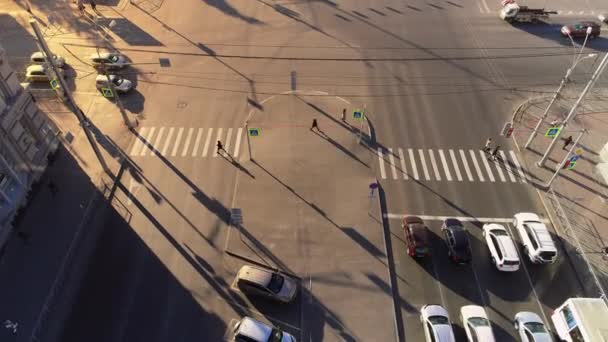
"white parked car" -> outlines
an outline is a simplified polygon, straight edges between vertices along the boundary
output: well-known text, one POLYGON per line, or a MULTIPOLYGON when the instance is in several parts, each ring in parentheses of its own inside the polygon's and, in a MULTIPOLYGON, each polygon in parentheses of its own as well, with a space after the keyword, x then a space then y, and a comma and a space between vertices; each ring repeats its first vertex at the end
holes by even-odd
POLYGON ((516 271, 519 269, 520 261, 514 242, 504 226, 494 223, 483 224, 483 234, 491 256, 491 260, 498 270, 508 272, 516 271))
POLYGON ((90 59, 92 66, 99 69, 104 62, 107 70, 120 69, 126 67, 128 64, 126 57, 118 53, 100 52, 99 54, 95 53, 90 56, 90 59))
POLYGON ((284 303, 288 303, 292 301, 296 295, 298 287, 296 282, 292 278, 280 273, 260 267, 245 265, 238 271, 236 278, 236 284, 243 293, 264 296, 284 303))
POLYGON ((541 318, 536 313, 530 312, 520 312, 515 315, 514 322, 514 328, 517 330, 522 342, 552 342, 553 340, 550 334, 547 330, 541 318))
POLYGON ((557 257, 557 249, 546 226, 535 213, 519 213, 514 215, 514 219, 513 224, 517 231, 523 245, 525 254, 529 257, 530 261, 534 263, 553 263, 557 257))
POLYGON ((427 342, 455 342, 455 339, 447 310, 440 305, 431 304, 425 305, 421 308, 421 316, 420 318, 422 323, 425 336, 427 342))
MULTIPOLYGON (((54 77, 54 73, 52 69, 48 69, 43 65, 37 64, 27 66, 25 78, 27 82, 46 82, 50 81, 50 79, 54 77)), ((62 69, 59 69, 60 77, 66 78, 62 69)))
MULTIPOLYGON (((114 75, 109 75, 110 80, 114 85, 117 92, 125 93, 133 88, 133 83, 129 80, 120 76, 114 75)), ((96 87, 99 91, 103 88, 110 88, 106 75, 98 75, 96 78, 96 87)))
POLYGON ((462 306, 460 312, 460 317, 469 342, 477 342, 481 341, 486 342, 496 342, 493 334, 491 325, 485 310, 483 307, 475 305, 462 306))
POLYGON ((296 339, 292 335, 277 328, 271 327, 266 324, 249 317, 245 317, 235 325, 233 341, 240 342, 296 342, 296 339))
MULTIPOLYGON (((35 52, 31 55, 30 60, 32 64, 45 64, 48 62, 46 57, 43 53, 38 51, 39 52, 35 52)), ((63 57, 56 55, 53 56, 53 61, 56 67, 63 68, 65 65, 65 60, 63 57)))

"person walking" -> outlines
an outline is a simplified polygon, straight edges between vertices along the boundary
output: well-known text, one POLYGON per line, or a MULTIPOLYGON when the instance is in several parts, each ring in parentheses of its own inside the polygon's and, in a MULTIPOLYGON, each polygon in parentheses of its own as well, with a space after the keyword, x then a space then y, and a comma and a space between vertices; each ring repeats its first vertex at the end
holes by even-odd
POLYGON ((313 119, 311 129, 310 127, 311 132, 313 129, 317 129, 317 131, 321 131, 319 127, 318 126, 317 120, 315 119, 313 119))
POLYGON ((95 1, 91 0, 90 3, 90 5, 93 10, 93 11, 97 12, 96 8, 96 4, 95 1))
POLYGON ((217 150, 218 155, 221 151, 225 151, 223 146, 220 140, 218 140, 216 144, 217 150))
POLYGON ((494 161, 497 159, 498 154, 500 147, 498 144, 492 151, 491 154, 490 159, 494 161))
POLYGON ((488 138, 484 146, 484 152, 488 153, 492 149, 491 144, 492 146, 492 138, 490 138, 492 137, 488 138))
POLYGON ((79 4, 78 2, 78 10, 80 11, 81 15, 85 15, 85 8, 84 4, 80 2, 79 4))
POLYGON ((346 117, 346 108, 344 108, 342 112, 342 115, 341 120, 344 121, 345 121, 346 117))
POLYGON ((572 135, 571 135, 567 137, 564 142, 563 149, 563 150, 567 150, 566 149, 573 141, 573 139, 572 135))

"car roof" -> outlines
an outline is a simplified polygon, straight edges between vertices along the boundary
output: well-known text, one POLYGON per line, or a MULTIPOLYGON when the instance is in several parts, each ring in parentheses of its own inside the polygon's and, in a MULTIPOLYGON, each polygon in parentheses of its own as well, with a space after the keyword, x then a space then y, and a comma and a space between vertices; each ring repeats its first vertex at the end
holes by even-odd
POLYGON ((415 216, 407 216, 404 218, 404 222, 407 224, 411 224, 415 223, 424 224, 423 220, 419 217, 415 216))
POLYGON ((43 65, 35 64, 27 67, 26 72, 39 71, 45 72, 45 69, 43 65))
POLYGON ((468 244, 468 242, 466 234, 466 230, 461 226, 448 226, 448 230, 451 231, 455 241, 455 245, 459 246, 463 246, 468 244))
POLYGON ((272 333, 272 328, 265 324, 249 317, 244 317, 241 322, 238 328, 238 332, 242 335, 244 335, 257 341, 267 341, 272 333))
POLYGON ((522 323, 531 322, 535 322, 545 324, 537 313, 524 311, 523 312, 519 312, 517 315, 520 319, 522 323))
POLYGON ((448 227, 454 226, 458 226, 463 227, 463 226, 462 222, 455 218, 448 218, 444 220, 444 224, 448 227))
POLYGON ((527 224, 533 231, 541 247, 544 249, 556 250, 554 243, 548 230, 544 224, 535 222, 527 224))
POLYGON ((454 337, 453 332, 451 325, 445 324, 434 324, 433 328, 436 334, 436 340, 439 342, 452 342, 454 341, 454 337))
POLYGON ((448 317, 448 313, 447 310, 440 305, 434 304, 429 304, 423 309, 427 312, 428 316, 441 316, 448 317))
POLYGON ((463 318, 476 317, 482 317, 488 319, 488 318, 487 314, 485 310, 482 306, 474 305, 467 305, 462 307, 461 308, 461 313, 463 317, 463 318))
POLYGON ((495 237, 502 250, 502 252, 505 258, 510 259, 519 259, 516 248, 514 242, 510 236, 511 235, 495 235, 495 237))
POLYGON ((409 229, 413 237, 416 241, 427 243, 428 241, 428 229, 424 225, 416 223, 409 225, 409 229))
POLYGON ((244 265, 239 272, 239 277, 248 281, 256 283, 265 286, 269 283, 272 278, 273 272, 268 270, 252 266, 244 265))

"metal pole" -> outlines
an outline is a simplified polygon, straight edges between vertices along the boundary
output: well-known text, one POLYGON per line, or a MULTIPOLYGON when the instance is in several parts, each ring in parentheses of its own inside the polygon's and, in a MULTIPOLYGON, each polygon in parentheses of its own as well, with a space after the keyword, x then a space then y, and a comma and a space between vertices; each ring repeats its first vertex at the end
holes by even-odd
POLYGON ((542 167, 546 161, 546 160, 553 149, 560 136, 562 131, 567 125, 572 118, 576 115, 576 111, 582 100, 593 86, 605 68, 608 61, 608 52, 602 60, 589 81, 576 101, 570 110, 568 115, 565 120, 561 123, 560 128, 557 134, 552 140, 550 144, 542 158, 538 161, 537 166, 542 167))
MULTIPOLYGON (((119 108, 121 115, 126 126, 131 130, 134 128, 132 123, 128 116, 116 90, 115 86, 106 70, 105 62, 102 62, 102 70, 104 74, 111 89, 112 93, 115 98, 115 102, 119 108)), ((99 51, 97 48, 98 55, 99 57, 99 51)))
POLYGON ((37 43, 46 56, 47 63, 52 67, 57 78, 71 107, 73 112, 77 117, 94 152, 102 167, 106 173, 111 173, 111 172, 104 159, 94 138, 88 128, 88 121, 76 103, 65 81, 55 65, 53 55, 49 49, 40 31, 36 20, 31 19, 29 22, 33 29, 37 38, 37 43))
POLYGON ((247 143, 248 148, 249 160, 252 160, 252 153, 250 140, 248 126, 248 121, 246 121, 245 124, 246 131, 247 143))
POLYGON ((572 153, 578 144, 583 135, 586 131, 584 128, 583 130, 581 130, 573 145, 568 152, 565 157, 560 164, 557 165, 556 171, 553 175, 552 177, 546 185, 547 189, 550 189, 551 185, 559 173, 563 168, 566 162, 572 155, 572 153))

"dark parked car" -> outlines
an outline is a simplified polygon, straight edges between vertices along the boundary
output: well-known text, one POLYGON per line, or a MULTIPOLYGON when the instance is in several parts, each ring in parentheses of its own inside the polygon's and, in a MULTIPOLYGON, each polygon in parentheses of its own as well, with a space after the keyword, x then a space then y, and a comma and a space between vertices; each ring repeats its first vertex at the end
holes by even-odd
POLYGON ((422 219, 416 216, 406 216, 403 221, 402 225, 407 246, 407 252, 410 256, 419 258, 424 257, 430 254, 429 243, 429 231, 422 219))
POLYGON ((591 33, 589 34, 589 38, 594 38, 599 36, 601 31, 601 25, 598 23, 590 21, 585 21, 570 25, 566 25, 561 28, 561 34, 565 37, 569 36, 573 38, 585 38, 587 35, 587 29, 591 26, 591 33))
POLYGON ((441 229, 444 235, 448 251, 449 258, 454 262, 460 264, 466 264, 470 262, 471 258, 471 252, 467 233, 463 225, 459 220, 453 218, 449 218, 444 221, 441 229))

